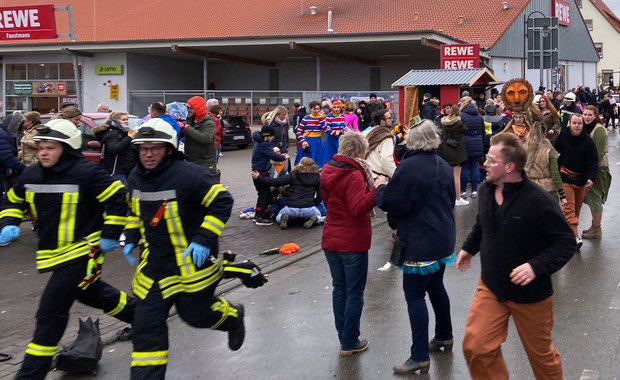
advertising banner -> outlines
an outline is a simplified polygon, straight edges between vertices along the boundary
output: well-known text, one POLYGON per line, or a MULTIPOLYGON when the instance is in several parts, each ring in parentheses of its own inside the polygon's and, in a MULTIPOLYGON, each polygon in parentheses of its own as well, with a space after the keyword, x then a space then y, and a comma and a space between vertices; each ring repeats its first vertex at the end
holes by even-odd
POLYGON ((57 37, 54 7, 53 5, 35 5, 31 6, 0 7, 0 40, 18 40, 41 39, 53 39, 57 37))
POLYGON ((49 96, 54 95, 67 95, 66 88, 66 82, 54 81, 34 81, 32 83, 33 95, 49 96))
POLYGON ((479 51, 480 49, 478 44, 459 44, 447 45, 445 44, 440 46, 440 69, 464 69, 479 68, 479 51))

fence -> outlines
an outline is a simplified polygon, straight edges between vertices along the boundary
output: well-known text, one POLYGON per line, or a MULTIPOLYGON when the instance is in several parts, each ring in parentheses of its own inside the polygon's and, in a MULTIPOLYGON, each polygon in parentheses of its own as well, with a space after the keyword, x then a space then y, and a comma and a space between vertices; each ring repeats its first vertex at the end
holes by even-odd
MULTIPOLYGON (((264 113, 272 110, 279 105, 287 107, 291 116, 294 112, 294 103, 299 103, 307 106, 310 101, 316 100, 320 101, 325 98, 351 100, 355 102, 366 99, 370 91, 361 92, 357 91, 282 91, 222 90, 214 91, 192 90, 138 90, 129 92, 129 103, 128 108, 130 113, 139 116, 147 114, 149 105, 154 102, 161 101, 168 103, 175 101, 184 102, 194 96, 201 96, 206 99, 217 98, 226 116, 241 116, 250 124, 260 124, 260 118, 264 113)), ((398 110, 398 91, 376 91, 375 93, 387 103, 394 110, 398 110)), ((397 117, 397 112, 394 112, 394 117, 397 117)))

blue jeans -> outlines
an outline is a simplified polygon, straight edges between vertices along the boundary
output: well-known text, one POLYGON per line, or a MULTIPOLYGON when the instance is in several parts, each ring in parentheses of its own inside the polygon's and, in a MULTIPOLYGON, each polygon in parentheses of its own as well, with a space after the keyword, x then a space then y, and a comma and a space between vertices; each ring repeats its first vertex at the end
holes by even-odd
POLYGON ((468 157, 467 161, 462 165, 461 178, 461 193, 466 192, 467 188, 468 180, 471 184, 471 192, 477 191, 479 183, 480 175, 478 168, 478 164, 480 157, 468 157))
POLYGON ((453 338, 450 311, 450 303, 449 298, 443 283, 443 277, 445 269, 443 264, 440 270, 429 275, 403 274, 403 287, 407 303, 412 335, 411 359, 418 362, 429 360, 429 352, 428 347, 429 343, 428 332, 429 317, 425 299, 426 292, 428 292, 429 298, 435 314, 436 323, 435 326, 435 339, 440 340, 448 340, 453 338))
POLYGON ((364 302, 363 295, 366 283, 368 266, 368 252, 336 252, 324 250, 331 271, 333 290, 332 295, 333 309, 336 327, 342 350, 350 350, 356 347, 360 333, 360 321, 364 302))
POLYGON ((292 219, 297 218, 306 219, 310 219, 313 215, 320 219, 321 213, 317 207, 301 208, 297 208, 286 206, 282 208, 276 217, 276 222, 280 223, 283 215, 288 215, 292 219))

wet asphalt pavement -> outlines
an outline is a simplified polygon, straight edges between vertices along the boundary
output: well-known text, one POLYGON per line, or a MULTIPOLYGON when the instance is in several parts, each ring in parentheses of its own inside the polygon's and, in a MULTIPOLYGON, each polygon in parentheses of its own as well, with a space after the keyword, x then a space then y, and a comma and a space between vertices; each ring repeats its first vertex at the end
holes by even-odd
MULTIPOLYGON (((167 377, 173 379, 384 379, 399 377, 392 373, 392 366, 407 360, 411 337, 401 282, 402 274, 395 269, 385 272, 377 271, 386 261, 390 251, 389 231, 381 216, 375 222, 361 332, 371 343, 367 352, 341 359, 331 308, 331 279, 324 255, 319 251, 320 227, 307 231, 296 227, 282 232, 277 226, 259 227, 238 218, 238 211, 254 203, 254 192, 249 179, 249 151, 229 151, 222 160, 223 183, 229 186, 235 198, 235 212, 225 231, 222 245, 251 257, 258 251, 291 241, 300 242, 303 251, 317 253, 270 273, 270 282, 260 289, 236 288, 226 294, 227 299, 245 304, 247 336, 244 346, 236 353, 228 350, 226 333, 190 328, 177 317, 169 319, 170 354, 167 377)), ((617 252, 620 240, 617 234, 619 222, 620 136, 613 131, 610 135, 610 169, 614 179, 603 219, 603 240, 586 241, 581 252, 554 276, 555 325, 554 342, 561 354, 566 379, 603 380, 620 378, 620 257, 617 252)), ((20 242, 0 250, 0 313, 1 331, 33 322, 32 315, 46 276, 34 273, 33 242, 27 242, 24 235, 20 242)), ((471 270, 462 274, 452 266, 446 271, 445 282, 451 301, 455 345, 452 352, 432 353, 430 374, 410 376, 428 379, 469 379, 461 348, 465 320, 479 274, 479 260, 475 257, 471 270)), ((76 377, 57 372, 50 373, 50 379, 125 379, 129 377, 131 343, 119 342, 105 347, 97 376, 76 377)), ((510 334, 502 349, 512 379, 533 379, 527 359, 511 322, 510 334)), ((131 272, 119 255, 107 262, 109 270, 105 278, 112 284, 128 290, 131 272)), ((456 209, 458 231, 457 246, 464 240, 475 218, 476 204, 475 199, 471 205, 456 209)), ((589 227, 590 217, 588 207, 583 207, 580 230, 589 227)), ((271 256, 259 258, 267 268, 276 261, 291 259, 271 256)), ((76 305, 73 310, 84 310, 91 315, 99 315, 91 309, 76 305)), ((429 306, 431 337, 433 315, 429 306)))

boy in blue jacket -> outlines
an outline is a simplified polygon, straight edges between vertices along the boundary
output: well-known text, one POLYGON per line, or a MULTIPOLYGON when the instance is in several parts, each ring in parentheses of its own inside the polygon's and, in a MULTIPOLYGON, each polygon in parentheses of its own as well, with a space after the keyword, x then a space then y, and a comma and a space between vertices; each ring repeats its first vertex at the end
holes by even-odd
MULTIPOLYGON (((254 132, 252 136, 255 143, 252 154, 252 171, 256 171, 262 176, 269 176, 270 160, 277 161, 285 161, 291 157, 287 154, 282 155, 274 152, 272 142, 275 136, 275 131, 273 127, 267 126, 263 126, 260 132, 254 132)), ((270 207, 272 203, 272 197, 269 185, 256 179, 252 179, 256 189, 258 197, 255 209, 256 225, 269 225, 273 224, 270 218, 270 207)))

